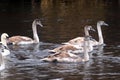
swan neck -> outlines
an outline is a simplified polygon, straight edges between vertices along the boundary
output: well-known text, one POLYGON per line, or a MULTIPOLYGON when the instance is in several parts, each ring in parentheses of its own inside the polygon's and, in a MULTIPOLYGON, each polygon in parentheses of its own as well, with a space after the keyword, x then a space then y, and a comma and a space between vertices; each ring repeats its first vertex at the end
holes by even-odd
POLYGON ((89 39, 89 50, 87 51, 92 51, 93 49, 93 45, 89 39))
POLYGON ((0 52, 0 70, 2 70, 6 67, 5 66, 4 58, 0 52))
POLYGON ((88 49, 89 47, 89 41, 86 41, 85 39, 84 44, 84 59, 83 57, 84 61, 88 61, 89 59, 88 49))
POLYGON ((7 47, 7 41, 6 40, 8 39, 1 37, 1 41, 3 45, 7 47))
POLYGON ((85 32, 85 36, 89 36, 89 32, 87 28, 85 26, 84 30, 85 32))
POLYGON ((35 42, 35 43, 39 43, 39 38, 37 32, 37 27, 36 29, 37 25, 34 21, 32 25, 33 34, 33 38, 35 42))
POLYGON ((104 42, 102 33, 101 26, 100 24, 97 24, 98 35, 99 39, 99 44, 103 44, 104 42))

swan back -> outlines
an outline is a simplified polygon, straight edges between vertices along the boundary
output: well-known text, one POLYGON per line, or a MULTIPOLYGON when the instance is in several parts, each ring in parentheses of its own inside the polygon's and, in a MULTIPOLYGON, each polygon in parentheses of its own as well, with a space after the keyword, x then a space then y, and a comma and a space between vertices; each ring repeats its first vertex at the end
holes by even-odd
POLYGON ((81 46, 77 45, 65 44, 67 45, 62 45, 52 50, 48 50, 51 52, 58 52, 71 50, 73 51, 79 49, 80 47, 81 46))
POLYGON ((70 51, 61 51, 63 52, 59 52, 48 56, 40 60, 47 62, 79 62, 83 60, 78 56, 69 52, 70 51))

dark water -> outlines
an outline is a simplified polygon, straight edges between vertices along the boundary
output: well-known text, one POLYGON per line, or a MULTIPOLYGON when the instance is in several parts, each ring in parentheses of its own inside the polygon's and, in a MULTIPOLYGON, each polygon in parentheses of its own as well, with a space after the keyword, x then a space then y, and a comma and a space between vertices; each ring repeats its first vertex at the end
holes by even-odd
MULTIPOLYGON (((20 34, 32 37, 32 32, 31 25, 33 20, 37 18, 41 19, 42 24, 43 23, 44 27, 42 28, 38 27, 38 32, 40 40, 41 41, 39 45, 19 46, 9 46, 11 53, 9 61, 7 61, 7 66, 6 70, 2 71, 0 76, 0 80, 119 80, 120 78, 120 23, 120 1, 118 0, 63 0, 16 0, 18 1, 12 0, 1 0, 0 3, 0 33, 6 32, 7 33, 11 36, 20 34), (63 42, 67 41, 78 36, 84 36, 84 32, 83 29, 85 25, 92 25, 96 30, 96 22, 100 20, 104 20, 104 21, 109 24, 109 28, 104 26, 102 27, 104 39, 106 44, 107 45, 102 48, 100 46, 100 49, 92 52, 94 52, 89 62, 83 63, 48 63, 40 62, 39 58, 40 59, 45 56, 49 54, 48 49, 52 49, 58 46, 63 42), (24 56, 28 59, 23 60, 19 55, 24 56)), ((98 39, 97 32, 91 32, 91 34, 97 41, 98 39)))

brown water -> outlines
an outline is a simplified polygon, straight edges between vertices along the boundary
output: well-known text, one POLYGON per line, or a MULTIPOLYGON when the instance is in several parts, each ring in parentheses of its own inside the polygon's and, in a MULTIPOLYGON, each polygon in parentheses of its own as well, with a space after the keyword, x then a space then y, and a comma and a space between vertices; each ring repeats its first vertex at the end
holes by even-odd
MULTIPOLYGON (((1 0, 0 3, 0 33, 6 32, 7 33, 11 36, 20 34, 32 37, 32 32, 31 25, 33 20, 37 18, 41 19, 41 23, 42 22, 44 26, 43 28, 39 27, 38 28, 38 32, 40 40, 41 41, 39 45, 19 46, 9 46, 10 50, 11 50, 11 54, 6 66, 7 66, 6 70, 0 72, 0 80, 119 80, 120 78, 120 23, 120 1, 118 0, 63 0, 26 0, 16 0, 18 1, 12 0, 1 0), (69 40, 78 36, 84 36, 84 32, 83 29, 85 25, 92 25, 96 30, 96 24, 98 20, 103 20, 110 25, 108 27, 104 26, 102 27, 103 33, 104 38, 106 46, 102 47, 101 46, 99 50, 94 50, 91 58, 89 62, 83 63, 45 63, 38 60, 49 54, 48 49, 52 49, 58 46, 63 42, 65 42, 69 40), (22 59, 18 56, 26 56, 27 59, 22 59)), ((98 39, 97 32, 91 32, 91 34, 97 41, 98 39)))

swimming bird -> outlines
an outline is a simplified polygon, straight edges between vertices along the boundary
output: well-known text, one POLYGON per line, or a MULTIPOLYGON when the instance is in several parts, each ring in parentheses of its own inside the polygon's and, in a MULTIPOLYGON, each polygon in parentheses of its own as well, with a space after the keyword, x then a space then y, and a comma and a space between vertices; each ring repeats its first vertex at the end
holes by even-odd
MULTIPOLYGON (((91 44, 93 44, 93 46, 101 45, 105 43, 104 42, 101 28, 102 25, 108 26, 108 24, 107 24, 103 21, 98 21, 97 24, 97 28, 99 41, 97 41, 94 39, 91 40, 91 44)), ((72 39, 65 43, 62 44, 80 44, 83 40, 84 42, 84 37, 78 37, 73 39, 72 39)), ((90 36, 88 31, 90 30, 88 29, 85 30, 85 31, 88 35, 89 36, 90 36)))
POLYGON ((10 51, 7 45, 7 38, 9 37, 7 33, 3 33, 1 36, 1 40, 0 45, 1 45, 5 48, 2 48, 2 56, 6 56, 10 54, 10 51))
POLYGON ((37 27, 36 29, 37 25, 38 25, 42 27, 44 26, 42 25, 40 20, 39 19, 35 19, 32 24, 33 35, 33 39, 26 36, 22 36, 18 35, 19 36, 13 36, 9 38, 8 43, 13 43, 11 44, 15 45, 28 44, 39 43, 39 38, 37 32, 37 27))
POLYGON ((88 50, 89 44, 88 46, 89 42, 89 38, 87 35, 84 39, 84 55, 85 56, 81 57, 72 53, 68 51, 62 51, 54 54, 50 54, 50 55, 40 60, 47 62, 84 62, 89 61, 89 57, 88 50))
MULTIPOLYGON (((62 46, 56 48, 52 50, 48 50, 51 52, 58 52, 68 50, 74 53, 80 53, 84 52, 83 46, 84 40, 81 40, 85 38, 84 37, 79 38, 78 41, 77 39, 75 44, 69 44, 69 43, 64 45, 60 45, 62 46)), ((85 35, 88 36, 89 36, 88 30, 89 32, 89 30, 96 31, 91 27, 93 26, 89 26, 87 24, 84 28, 85 32, 85 35)), ((93 47, 91 47, 93 46, 89 47, 89 52, 93 50, 93 47)), ((91 44, 90 42, 90 45, 93 45, 91 44)))

